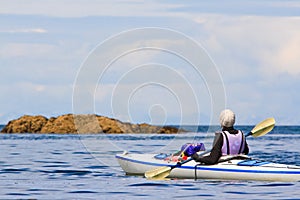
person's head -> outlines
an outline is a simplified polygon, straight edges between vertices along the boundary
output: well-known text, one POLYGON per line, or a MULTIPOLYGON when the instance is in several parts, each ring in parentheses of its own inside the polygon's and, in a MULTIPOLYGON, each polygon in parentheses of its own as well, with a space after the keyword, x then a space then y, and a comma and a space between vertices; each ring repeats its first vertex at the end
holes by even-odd
POLYGON ((233 127, 233 126, 235 122, 235 116, 234 112, 228 109, 224 110, 223 110, 220 115, 220 125, 223 127, 233 127))

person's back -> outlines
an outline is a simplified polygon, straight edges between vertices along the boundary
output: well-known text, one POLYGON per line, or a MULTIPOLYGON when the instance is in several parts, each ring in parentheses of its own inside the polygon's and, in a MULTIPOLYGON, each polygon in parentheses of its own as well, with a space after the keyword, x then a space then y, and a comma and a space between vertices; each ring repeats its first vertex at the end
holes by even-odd
POLYGON ((198 155, 195 151, 191 156, 195 161, 200 162, 206 164, 216 164, 220 158, 220 157, 225 155, 229 155, 248 154, 249 152, 248 144, 247 143, 244 135, 242 131, 234 129, 233 124, 234 126, 235 120, 235 115, 232 111, 227 109, 227 110, 222 111, 220 115, 220 123, 222 127, 222 131, 221 132, 217 132, 214 139, 214 144, 212 149, 210 153, 210 155, 202 157, 198 156, 198 155))

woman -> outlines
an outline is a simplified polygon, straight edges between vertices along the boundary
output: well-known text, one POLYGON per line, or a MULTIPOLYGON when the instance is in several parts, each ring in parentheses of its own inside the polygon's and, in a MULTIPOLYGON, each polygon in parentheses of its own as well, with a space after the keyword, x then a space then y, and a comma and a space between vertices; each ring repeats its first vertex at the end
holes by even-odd
POLYGON ((200 157, 192 147, 186 151, 186 155, 187 154, 192 157, 195 161, 210 165, 217 163, 221 156, 228 155, 249 154, 249 149, 244 135, 241 130, 236 130, 233 126, 235 122, 235 114, 231 110, 227 109, 222 111, 220 115, 220 123, 223 131, 215 133, 214 144, 209 156, 200 157))

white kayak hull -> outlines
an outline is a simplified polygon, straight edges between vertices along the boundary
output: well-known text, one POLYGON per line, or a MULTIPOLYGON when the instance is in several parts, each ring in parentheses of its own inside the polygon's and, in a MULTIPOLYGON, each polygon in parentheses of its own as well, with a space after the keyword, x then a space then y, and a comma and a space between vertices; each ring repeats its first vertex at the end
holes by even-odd
MULTIPOLYGON (((211 179, 234 180, 245 180, 268 181, 287 181, 289 182, 300 181, 300 167, 291 165, 280 164, 255 160, 248 157, 247 159, 234 159, 226 161, 213 165, 200 165, 193 160, 171 170, 168 178, 188 179, 211 179)), ((157 154, 138 154, 124 153, 122 154, 117 154, 116 157, 121 167, 127 174, 136 175, 144 175, 145 172, 159 167, 166 166, 172 167, 178 163, 169 160, 161 159, 157 159, 153 156, 157 154)))

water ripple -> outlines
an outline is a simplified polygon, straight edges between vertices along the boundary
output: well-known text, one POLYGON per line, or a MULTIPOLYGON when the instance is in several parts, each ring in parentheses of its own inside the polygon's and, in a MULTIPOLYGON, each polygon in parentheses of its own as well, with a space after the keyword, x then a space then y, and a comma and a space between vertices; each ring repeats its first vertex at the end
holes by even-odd
POLYGON ((72 191, 68 193, 79 194, 88 194, 91 193, 89 194, 97 193, 99 192, 91 191, 85 191, 87 190, 82 191, 78 190, 80 191, 72 191))
POLYGON ((27 171, 29 171, 29 168, 19 168, 21 169, 13 168, 5 168, 7 169, 2 169, 0 172, 1 173, 21 173, 27 171))
POLYGON ((39 171, 44 173, 51 174, 62 174, 66 176, 82 176, 93 173, 91 171, 83 170, 48 170, 50 171, 45 170, 41 170, 39 171))
POLYGON ((29 196, 29 194, 21 193, 8 193, 5 195, 16 196, 29 196))
POLYGON ((168 187, 171 185, 162 183, 149 182, 145 182, 143 183, 137 183, 128 185, 128 186, 132 187, 136 187, 151 186, 151 187, 154 186, 164 187, 168 187))
POLYGON ((256 185, 252 187, 281 187, 286 186, 284 187, 288 186, 292 186, 296 184, 290 183, 268 183, 266 184, 256 185))

